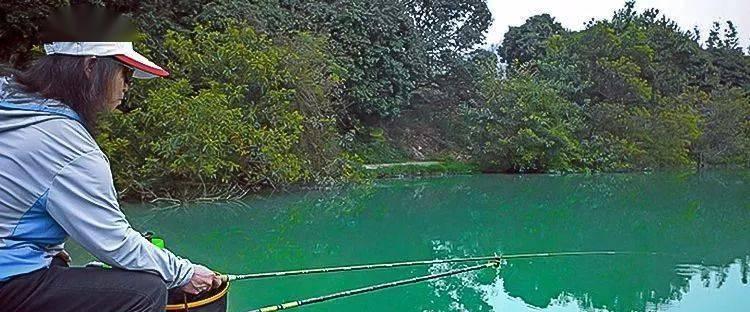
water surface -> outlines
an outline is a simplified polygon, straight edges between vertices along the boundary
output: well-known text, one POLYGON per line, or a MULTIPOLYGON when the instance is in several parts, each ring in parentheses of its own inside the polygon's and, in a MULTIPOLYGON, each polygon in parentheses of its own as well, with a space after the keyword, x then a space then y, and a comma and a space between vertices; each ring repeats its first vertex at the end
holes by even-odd
MULTIPOLYGON (((238 203, 216 203, 169 209, 128 206, 125 212, 138 230, 152 230, 166 238, 168 249, 220 271, 242 273, 417 259, 426 259, 525 252, 607 250, 658 252, 654 255, 630 255, 510 260, 498 271, 487 270, 431 282, 379 291, 296 309, 300 311, 719 311, 748 311, 750 304, 748 277, 750 266, 750 171, 695 173, 611 174, 586 176, 512 175, 478 175, 415 180, 380 181, 371 186, 325 192, 288 193, 260 196, 238 203)), ((406 268, 383 271, 338 273, 330 275, 302 276, 236 282, 229 293, 230 311, 243 311, 288 301, 461 267, 457 264, 406 268)), ((72 246, 77 263, 91 259, 72 246)))

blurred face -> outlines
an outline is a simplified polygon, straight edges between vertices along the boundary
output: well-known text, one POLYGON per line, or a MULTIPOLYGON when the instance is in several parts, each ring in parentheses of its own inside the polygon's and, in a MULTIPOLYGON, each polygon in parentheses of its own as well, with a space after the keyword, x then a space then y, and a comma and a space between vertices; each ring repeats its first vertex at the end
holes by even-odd
POLYGON ((106 106, 109 111, 115 110, 122 102, 125 96, 125 94, 128 90, 131 83, 132 82, 133 70, 129 68, 121 65, 121 69, 119 74, 115 75, 113 84, 110 95, 108 97, 109 100, 106 106))

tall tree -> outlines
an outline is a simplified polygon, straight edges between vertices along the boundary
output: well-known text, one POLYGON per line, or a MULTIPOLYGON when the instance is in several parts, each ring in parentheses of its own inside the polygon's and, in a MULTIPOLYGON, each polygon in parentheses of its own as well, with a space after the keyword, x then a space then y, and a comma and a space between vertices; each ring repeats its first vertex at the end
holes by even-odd
POLYGON ((450 64, 463 54, 483 42, 485 38, 485 33, 492 21, 491 14, 485 0, 467 0, 463 1, 443 0, 401 0, 409 10, 409 14, 414 22, 415 29, 419 34, 427 52, 430 69, 437 73, 444 72, 450 64))
POLYGON ((721 26, 719 22, 714 22, 713 21, 711 30, 709 31, 709 35, 707 40, 706 43, 706 47, 709 49, 721 48, 722 43, 720 38, 721 26))
POLYGON ((311 31, 325 34, 330 37, 334 54, 345 71, 343 76, 345 83, 344 99, 350 111, 365 119, 396 116, 407 103, 416 81, 426 74, 426 66, 419 41, 419 36, 410 17, 406 14, 407 10, 401 2, 384 0, 370 1, 359 0, 351 1, 298 1, 288 0, 282 7, 286 10, 293 11, 297 17, 293 29, 311 31))
POLYGON ((727 27, 724 31, 724 36, 723 47, 730 50, 734 50, 741 49, 739 45, 739 41, 738 32, 732 21, 726 21, 727 27))
POLYGON ((561 24, 548 14, 542 14, 528 18, 523 25, 516 27, 510 27, 503 40, 498 52, 503 61, 510 65, 526 63, 533 60, 539 60, 544 56, 547 46, 547 41, 550 37, 564 33, 565 31, 561 24))
POLYGON ((711 88, 705 91, 709 92, 722 87, 737 87, 746 88, 750 83, 750 62, 748 62, 739 44, 738 33, 732 21, 726 21, 726 28, 722 28, 720 23, 714 21, 707 45, 706 52, 711 64, 711 88), (720 35, 723 30, 723 40, 720 35))

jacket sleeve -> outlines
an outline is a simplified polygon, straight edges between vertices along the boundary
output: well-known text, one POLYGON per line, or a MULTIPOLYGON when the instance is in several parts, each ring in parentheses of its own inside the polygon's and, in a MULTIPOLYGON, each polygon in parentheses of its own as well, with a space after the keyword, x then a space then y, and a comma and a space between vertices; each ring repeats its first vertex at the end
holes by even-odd
POLYGON ((169 288, 179 287, 187 283, 193 275, 193 266, 191 262, 177 256, 166 250, 155 247, 132 228, 119 208, 108 161, 101 151, 96 150, 80 156, 62 169, 55 177, 48 191, 47 210, 51 217, 58 222, 71 238, 100 260, 114 267, 130 270, 147 271, 160 275, 169 288))

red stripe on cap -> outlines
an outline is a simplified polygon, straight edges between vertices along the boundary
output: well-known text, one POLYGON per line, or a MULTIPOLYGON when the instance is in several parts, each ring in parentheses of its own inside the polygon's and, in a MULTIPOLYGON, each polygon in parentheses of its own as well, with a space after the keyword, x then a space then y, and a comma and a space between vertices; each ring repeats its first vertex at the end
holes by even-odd
POLYGON ((158 68, 154 68, 139 62, 125 55, 120 54, 113 56, 118 60, 136 69, 155 75, 160 77, 164 77, 169 76, 169 72, 158 68))

